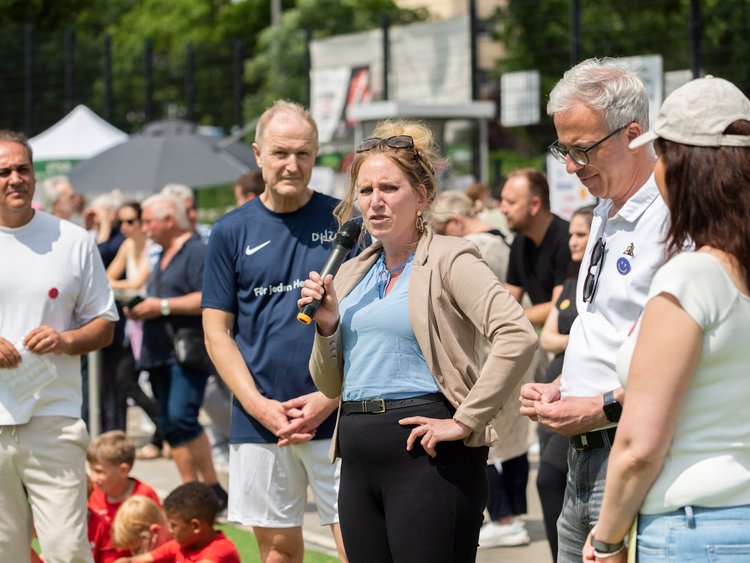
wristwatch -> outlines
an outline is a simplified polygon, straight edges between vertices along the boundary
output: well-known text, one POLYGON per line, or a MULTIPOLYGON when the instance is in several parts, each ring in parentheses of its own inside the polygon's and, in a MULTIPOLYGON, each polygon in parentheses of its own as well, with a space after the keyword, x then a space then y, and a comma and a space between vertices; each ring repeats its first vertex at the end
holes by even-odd
POLYGON ((166 316, 170 315, 171 311, 170 305, 169 304, 168 299, 162 299, 160 302, 160 311, 162 316, 166 316))
POLYGON ((613 422, 619 422, 622 412, 622 406, 614 397, 614 390, 605 392, 603 402, 603 410, 608 421, 613 422))

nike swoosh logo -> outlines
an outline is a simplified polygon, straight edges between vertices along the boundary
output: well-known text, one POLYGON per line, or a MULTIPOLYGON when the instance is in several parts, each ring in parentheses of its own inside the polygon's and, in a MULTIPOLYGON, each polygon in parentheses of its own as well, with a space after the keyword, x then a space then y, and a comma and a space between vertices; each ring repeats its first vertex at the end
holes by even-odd
POLYGON ((266 242, 252 248, 248 245, 245 250, 246 256, 250 256, 254 254, 269 244, 270 244, 270 240, 266 241, 266 242))

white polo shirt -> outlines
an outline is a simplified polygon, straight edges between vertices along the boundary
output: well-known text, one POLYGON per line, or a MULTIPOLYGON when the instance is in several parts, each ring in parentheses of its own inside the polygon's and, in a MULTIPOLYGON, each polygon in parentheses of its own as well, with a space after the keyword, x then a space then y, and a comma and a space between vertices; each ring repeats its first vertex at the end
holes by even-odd
POLYGON ((652 279, 656 271, 665 261, 665 236, 668 226, 668 211, 652 175, 612 218, 608 217, 612 202, 602 199, 595 211, 589 239, 579 275, 576 294, 578 316, 571 329, 561 379, 561 396, 591 396, 600 395, 620 386, 615 367, 618 351, 644 308, 652 279), (601 236, 606 246, 603 259, 597 267, 591 268, 593 274, 600 268, 597 288, 592 303, 583 303, 583 284, 589 270, 592 248, 601 236))

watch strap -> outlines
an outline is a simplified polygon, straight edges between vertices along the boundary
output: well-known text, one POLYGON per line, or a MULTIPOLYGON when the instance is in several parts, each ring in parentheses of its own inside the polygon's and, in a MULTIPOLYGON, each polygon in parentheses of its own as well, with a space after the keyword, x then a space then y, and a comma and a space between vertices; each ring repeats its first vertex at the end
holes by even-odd
POLYGON ((603 400, 603 408, 606 418, 611 422, 619 422, 622 412, 622 405, 614 398, 614 389, 604 393, 603 400))
POLYGON ((614 543, 609 543, 598 540, 593 536, 591 539, 591 544, 597 552, 604 554, 613 554, 620 551, 624 548, 625 544, 624 540, 614 543))

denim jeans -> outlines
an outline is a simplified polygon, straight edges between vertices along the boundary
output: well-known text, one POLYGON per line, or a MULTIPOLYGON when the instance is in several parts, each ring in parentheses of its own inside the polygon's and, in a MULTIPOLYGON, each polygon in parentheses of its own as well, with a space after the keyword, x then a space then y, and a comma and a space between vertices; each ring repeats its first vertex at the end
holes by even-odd
POLYGON ((159 407, 159 427, 167 442, 173 447, 182 445, 193 440, 204 431, 198 420, 199 411, 203 401, 204 393, 209 374, 183 370, 178 364, 168 367, 151 369, 149 373, 151 385, 159 407))
POLYGON ((669 513, 639 516, 637 543, 637 555, 639 563, 672 562, 746 563, 750 561, 750 505, 732 507, 718 508, 685 507, 669 513))
POLYGON ((580 563, 582 559, 582 550, 590 530, 598 522, 603 497, 608 458, 610 453, 610 446, 583 452, 579 452, 570 447, 568 451, 568 463, 569 467, 562 511, 557 523, 558 537, 558 563, 580 563))

